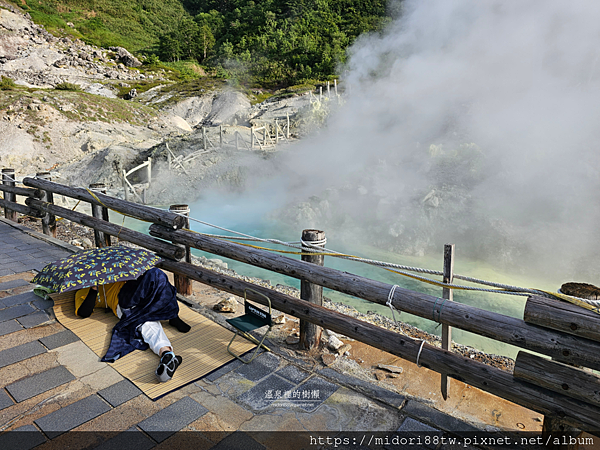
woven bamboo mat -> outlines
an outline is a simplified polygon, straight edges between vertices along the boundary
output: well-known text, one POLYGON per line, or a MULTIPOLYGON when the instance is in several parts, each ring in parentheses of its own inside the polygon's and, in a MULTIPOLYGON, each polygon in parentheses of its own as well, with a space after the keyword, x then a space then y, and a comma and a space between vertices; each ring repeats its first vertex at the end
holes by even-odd
MULTIPOLYGON (((187 333, 180 333, 166 322, 162 322, 166 334, 171 342, 176 354, 182 356, 184 362, 177 370, 173 379, 164 383, 159 383, 156 378, 154 372, 158 364, 158 357, 150 350, 142 351, 136 350, 111 364, 121 375, 129 379, 151 399, 155 400, 170 392, 199 379, 234 359, 227 351, 227 346, 232 336, 232 332, 199 314, 180 302, 180 317, 193 328, 187 333)), ((83 319, 74 315, 74 291, 53 295, 55 316, 59 322, 74 333, 97 355, 102 358, 109 346, 112 329, 118 320, 110 310, 96 309, 91 317, 83 319)), ((231 350, 242 355, 256 346, 243 339, 235 339, 231 350)))

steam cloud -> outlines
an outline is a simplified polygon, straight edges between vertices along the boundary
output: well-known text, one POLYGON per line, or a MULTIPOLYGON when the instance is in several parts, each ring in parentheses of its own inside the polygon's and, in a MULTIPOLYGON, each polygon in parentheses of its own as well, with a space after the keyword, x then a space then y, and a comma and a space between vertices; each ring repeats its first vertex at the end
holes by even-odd
POLYGON ((597 282, 599 200, 600 86, 600 2, 590 1, 566 2, 545 0, 521 2, 456 0, 404 1, 404 13, 381 35, 364 36, 352 47, 344 83, 347 88, 346 103, 331 117, 326 130, 294 149, 278 182, 284 182, 297 200, 318 196, 311 204, 314 215, 305 215, 312 226, 351 228, 365 226, 378 242, 392 242, 392 248, 417 254, 440 249, 444 242, 455 242, 463 255, 524 268, 531 265, 560 277, 597 282))
POLYGON ((403 14, 380 35, 362 36, 352 48, 342 83, 346 89, 343 105, 330 117, 326 128, 275 160, 277 174, 254 191, 266 203, 288 203, 276 213, 305 228, 315 226, 339 237, 343 232, 358 240, 370 237, 377 245, 408 254, 440 253, 444 243, 455 243, 460 254, 533 274, 537 271, 556 278, 557 284, 568 280, 598 283, 599 220, 600 66, 600 3, 593 0, 572 2, 541 0, 522 2, 459 0, 404 1, 403 14))

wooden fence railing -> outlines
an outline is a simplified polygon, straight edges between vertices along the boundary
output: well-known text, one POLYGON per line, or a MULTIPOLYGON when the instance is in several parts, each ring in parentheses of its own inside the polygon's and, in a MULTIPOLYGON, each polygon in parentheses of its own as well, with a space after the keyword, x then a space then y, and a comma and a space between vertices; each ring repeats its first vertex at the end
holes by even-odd
MULTIPOLYGON (((108 196, 96 191, 66 186, 39 177, 23 179, 24 188, 17 188, 6 180, 0 186, 5 196, 0 202, 8 219, 13 211, 36 217, 58 216, 147 248, 165 257, 160 268, 243 297, 245 289, 251 288, 259 294, 248 293, 249 298, 259 303, 265 303, 260 294, 267 295, 275 308, 312 325, 317 331, 305 338, 305 346, 318 345, 318 328, 322 327, 345 335, 545 415, 545 429, 548 433, 565 424, 596 434, 600 433, 600 377, 584 368, 600 370, 600 315, 562 302, 532 295, 528 300, 523 320, 452 301, 442 303, 435 297, 322 266, 316 261, 297 260, 274 253, 229 242, 185 230, 187 217, 108 196), (451 352, 330 310, 314 301, 322 286, 372 302, 385 305, 389 296, 395 309, 429 319, 433 318, 443 325, 464 330, 552 358, 548 359, 522 351, 518 354, 514 373, 501 370, 451 352), (191 247, 299 279, 302 285, 313 290, 314 294, 302 294, 299 299, 191 264, 185 250, 191 247), (150 236, 110 223, 100 213, 94 217, 64 208, 42 200, 44 193, 60 194, 150 222, 150 236), (26 196, 25 205, 17 204, 10 195, 26 196)), ((96 245, 106 245, 106 238, 96 245)))

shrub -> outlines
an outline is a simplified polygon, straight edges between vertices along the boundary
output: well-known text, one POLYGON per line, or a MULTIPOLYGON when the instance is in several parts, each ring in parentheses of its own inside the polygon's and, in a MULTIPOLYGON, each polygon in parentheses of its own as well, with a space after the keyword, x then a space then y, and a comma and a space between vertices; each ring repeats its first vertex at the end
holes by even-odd
POLYGON ((150 54, 146 59, 144 62, 144 64, 151 66, 158 66, 161 62, 158 56, 154 54, 150 54))
POLYGON ((8 90, 15 89, 17 86, 14 81, 10 78, 3 76, 1 77, 0 86, 0 90, 8 90))
POLYGON ((65 82, 58 84, 55 87, 56 90, 75 91, 80 91, 81 89, 79 85, 71 83, 65 82))

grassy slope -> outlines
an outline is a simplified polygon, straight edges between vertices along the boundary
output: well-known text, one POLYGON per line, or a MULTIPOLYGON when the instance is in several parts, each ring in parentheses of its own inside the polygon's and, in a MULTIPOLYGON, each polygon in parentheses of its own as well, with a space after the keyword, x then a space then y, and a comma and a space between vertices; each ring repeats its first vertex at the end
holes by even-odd
POLYGON ((30 14, 33 20, 55 35, 71 35, 81 39, 90 44, 103 47, 122 46, 133 52, 152 49, 157 43, 157 36, 161 33, 175 28, 184 16, 188 16, 179 0, 11 0, 14 4, 30 14), (73 24, 74 28, 67 24, 73 24))
POLYGON ((30 108, 34 103, 51 106, 60 114, 66 118, 78 121, 123 122, 141 126, 146 125, 152 117, 157 116, 157 111, 153 108, 134 102, 129 102, 119 99, 112 99, 82 92, 36 89, 17 88, 10 90, 0 90, 0 110, 7 115, 21 115, 25 116, 33 134, 36 126, 44 124, 45 120, 36 107, 30 108))

